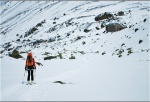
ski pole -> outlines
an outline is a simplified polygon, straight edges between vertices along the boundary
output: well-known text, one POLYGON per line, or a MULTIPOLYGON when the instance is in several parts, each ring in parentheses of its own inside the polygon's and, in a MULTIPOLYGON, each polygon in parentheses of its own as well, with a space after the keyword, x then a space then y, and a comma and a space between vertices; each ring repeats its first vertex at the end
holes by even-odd
POLYGON ((22 85, 24 83, 24 79, 26 71, 24 73, 22 85))
POLYGON ((36 73, 36 69, 34 69, 34 80, 35 82, 36 73))
POLYGON ((36 68, 35 71, 34 76, 36 76, 36 68))
POLYGON ((26 70, 24 73, 24 77, 26 72, 26 70))

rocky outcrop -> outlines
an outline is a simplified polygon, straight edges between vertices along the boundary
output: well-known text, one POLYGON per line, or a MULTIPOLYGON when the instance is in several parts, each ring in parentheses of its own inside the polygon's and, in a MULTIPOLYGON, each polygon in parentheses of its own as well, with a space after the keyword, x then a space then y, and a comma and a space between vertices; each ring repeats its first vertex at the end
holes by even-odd
POLYGON ((114 18, 113 14, 106 12, 102 14, 99 14, 99 15, 95 17, 95 21, 98 21, 106 19, 113 19, 114 18))
POLYGON ((19 53, 19 51, 15 50, 13 50, 12 54, 9 54, 9 56, 17 59, 19 58, 23 58, 19 53))

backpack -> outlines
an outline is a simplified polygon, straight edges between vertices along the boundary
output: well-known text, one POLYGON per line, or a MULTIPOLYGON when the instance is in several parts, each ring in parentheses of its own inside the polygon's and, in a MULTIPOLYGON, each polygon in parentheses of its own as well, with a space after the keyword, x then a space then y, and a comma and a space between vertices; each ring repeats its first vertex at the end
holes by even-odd
POLYGON ((34 58, 30 57, 32 56, 27 56, 26 62, 26 66, 34 66, 34 58))

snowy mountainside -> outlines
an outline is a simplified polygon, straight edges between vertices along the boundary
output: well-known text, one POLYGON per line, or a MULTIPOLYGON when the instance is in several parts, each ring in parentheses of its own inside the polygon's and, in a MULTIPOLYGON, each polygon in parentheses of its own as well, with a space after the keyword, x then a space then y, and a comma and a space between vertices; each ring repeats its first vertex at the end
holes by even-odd
MULTIPOLYGON (((40 1, 42 2, 34 1, 28 1, 24 2, 20 1, 15 1, 11 2, 5 2, 1 3, 1 9, 2 9, 0 13, 1 17, 1 48, 0 48, 3 55, 7 55, 16 49, 20 52, 27 52, 31 51, 36 54, 37 53, 41 55, 47 52, 52 55, 56 55, 61 52, 64 58, 68 58, 68 53, 70 57, 71 52, 72 53, 77 56, 78 55, 80 56, 78 52, 89 53, 100 53, 98 54, 107 53, 104 55, 110 55, 112 56, 118 54, 121 48, 125 51, 121 53, 121 56, 125 55, 126 57, 128 50, 126 50, 131 48, 133 52, 149 51, 148 47, 149 29, 149 6, 147 1, 143 2, 125 1, 127 2, 118 1, 110 2, 98 1, 100 2, 84 1, 77 1, 79 2, 73 1, 72 2, 64 1, 60 2, 56 1, 40 1), (123 30, 111 33, 106 31, 105 26, 112 22, 118 22, 126 25, 128 27, 123 30), (100 14, 104 13, 108 12, 114 15, 115 19, 106 19, 98 21, 95 21, 95 17, 100 14), (125 12, 123 16, 115 15, 121 11, 125 12), (142 39, 142 43, 137 43, 142 39), (104 27, 101 27, 103 23, 104 27), (137 31, 134 30, 137 29, 137 31)), ((45 56, 41 56, 42 58, 45 56)))
POLYGON ((149 84, 150 86, 149 73, 150 73, 149 66, 149 25, 150 24, 149 19, 150 1, 69 1, 0 1, 0 38, 1 36, 0 45, 0 77, 1 81, 0 88, 0 100, 5 101, 149 101, 150 99, 149 95, 150 91, 149 84), (37 68, 34 71, 34 81, 37 83, 33 85, 26 85, 28 73, 24 70, 27 53, 31 51, 35 59, 37 68), (124 28, 114 32, 108 32, 106 29, 109 24, 121 24, 124 28))

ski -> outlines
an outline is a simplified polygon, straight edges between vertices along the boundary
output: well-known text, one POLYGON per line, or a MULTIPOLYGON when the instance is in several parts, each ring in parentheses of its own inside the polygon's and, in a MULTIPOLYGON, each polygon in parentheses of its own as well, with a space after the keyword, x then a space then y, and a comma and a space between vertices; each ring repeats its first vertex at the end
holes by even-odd
POLYGON ((34 82, 32 83, 30 84, 37 84, 34 82))
POLYGON ((22 82, 22 84, 30 85, 37 84, 35 82, 22 82))
POLYGON ((28 83, 31 85, 37 84, 35 83, 28 83))
POLYGON ((30 83, 25 84, 28 85, 32 85, 32 83, 28 82, 30 83))

